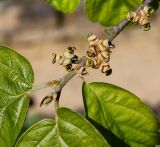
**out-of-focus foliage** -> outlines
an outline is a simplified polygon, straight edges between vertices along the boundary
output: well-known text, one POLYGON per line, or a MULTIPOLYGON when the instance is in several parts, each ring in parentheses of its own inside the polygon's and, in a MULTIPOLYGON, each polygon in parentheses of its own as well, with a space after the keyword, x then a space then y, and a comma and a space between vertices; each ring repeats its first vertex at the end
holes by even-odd
MULTIPOLYGON (((86 0, 85 3, 85 11, 89 19, 94 22, 98 22, 104 25, 105 26, 111 26, 116 25, 126 18, 128 12, 135 10, 143 1, 143 0, 102 0, 86 0)), ((67 13, 70 13, 74 11, 78 5, 79 4, 79 0, 47 0, 51 5, 60 11, 67 13)), ((155 11, 159 6, 159 0, 154 0, 151 5, 151 6, 155 11)))
POLYGON ((89 19, 95 22, 97 21, 106 26, 115 25, 116 25, 124 19, 129 11, 134 10, 138 5, 142 3, 142 0, 108 0, 86 0, 85 9, 85 10, 87 14, 89 19))
POLYGON ((79 4, 80 2, 80 0, 47 0, 48 3, 52 6, 56 8, 56 9, 65 13, 72 13, 76 8, 79 4))

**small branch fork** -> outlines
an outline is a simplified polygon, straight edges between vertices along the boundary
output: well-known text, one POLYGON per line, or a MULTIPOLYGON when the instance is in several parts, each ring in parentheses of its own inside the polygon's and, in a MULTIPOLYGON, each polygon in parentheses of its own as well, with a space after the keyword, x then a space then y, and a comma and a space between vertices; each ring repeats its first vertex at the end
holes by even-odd
MULTIPOLYGON (((84 56, 80 59, 80 63, 74 68, 76 69, 68 73, 63 77, 57 81, 53 80, 55 81, 50 81, 40 85, 37 85, 33 87, 33 91, 49 87, 52 87, 53 89, 53 93, 56 93, 57 95, 56 99, 55 100, 55 108, 56 110, 59 106, 59 101, 61 92, 64 86, 76 75, 77 75, 78 71, 79 68, 80 70, 80 68, 85 66, 86 64, 86 57, 84 56)), ((107 39, 111 42, 130 22, 130 21, 126 19, 121 22, 121 23, 116 26, 109 27, 105 30, 107 34, 107 39)), ((154 1, 152 0, 145 0, 136 10, 136 11, 140 11, 143 7, 144 6, 148 6, 154 1)))

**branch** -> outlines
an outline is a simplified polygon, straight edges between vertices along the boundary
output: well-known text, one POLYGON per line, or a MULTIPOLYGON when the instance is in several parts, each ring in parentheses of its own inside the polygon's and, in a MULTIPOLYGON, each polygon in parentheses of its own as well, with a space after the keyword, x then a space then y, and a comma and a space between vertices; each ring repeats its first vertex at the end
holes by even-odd
MULTIPOLYGON (((79 64, 74 68, 76 69, 68 73, 63 77, 57 81, 53 81, 47 82, 43 84, 36 86, 33 88, 33 91, 36 90, 48 87, 52 87, 53 89, 53 93, 56 93, 58 96, 55 101, 56 107, 59 107, 59 102, 60 94, 64 86, 78 73, 78 71, 80 68, 85 66, 86 64, 86 58, 85 56, 81 58, 79 64), (57 83, 58 81, 58 85, 57 83)), ((104 31, 106 31, 108 36, 107 35, 107 39, 111 42, 125 27, 131 22, 126 19, 121 22, 121 23, 116 26, 111 27, 107 28, 108 29, 104 31)), ((144 6, 148 6, 154 1, 152 0, 145 0, 136 10, 136 11, 140 11, 143 7, 144 6)))
MULTIPOLYGON (((77 70, 74 70, 68 73, 62 78, 58 81, 60 81, 59 85, 53 90, 57 93, 57 92, 61 92, 61 91, 63 88, 70 80, 71 79, 77 74, 77 70)), ((86 62, 86 57, 82 57, 80 60, 80 64, 79 62, 78 67, 76 65, 75 69, 78 68, 78 69, 85 66, 86 62)))

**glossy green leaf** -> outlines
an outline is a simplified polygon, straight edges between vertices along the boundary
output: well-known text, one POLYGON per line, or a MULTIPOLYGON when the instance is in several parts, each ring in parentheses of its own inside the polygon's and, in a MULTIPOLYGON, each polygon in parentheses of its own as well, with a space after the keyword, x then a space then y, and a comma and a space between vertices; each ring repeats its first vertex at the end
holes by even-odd
POLYGON ((56 121, 52 120, 44 120, 36 124, 26 131, 22 137, 21 137, 16 146, 17 147, 34 147, 36 146, 47 147, 90 147, 88 146, 95 147, 105 147, 109 146, 107 142, 105 140, 91 124, 83 117, 75 112, 72 111, 66 108, 59 108, 57 111, 57 116, 56 121))
MULTIPOLYGON (((159 137, 158 128, 159 130, 159 123, 155 115, 150 109, 150 108, 140 101, 140 99, 136 96, 128 91, 116 86, 110 84, 104 83, 96 83, 86 84, 86 82, 83 86, 83 93, 85 109, 87 117, 99 130, 100 132, 105 129, 110 131, 119 138, 121 139, 130 146, 135 147, 142 146, 146 147, 153 146, 158 143, 159 137)), ((107 130, 106 133, 108 133, 107 130)))
POLYGON ((122 20, 126 18, 127 14, 129 11, 133 11, 136 7, 144 1, 142 0, 86 0, 85 9, 86 12, 88 16, 88 18, 94 22, 99 22, 105 26, 111 26, 116 25, 122 21, 122 20))
POLYGON ((80 2, 80 0, 47 0, 48 3, 52 6, 58 10, 63 12, 66 13, 71 13, 76 9, 80 2))
POLYGON ((28 99, 27 95, 32 88, 32 84, 34 80, 34 77, 32 69, 30 63, 22 56, 17 53, 13 50, 5 46, 0 46, 0 146, 3 147, 9 147, 13 146, 17 137, 19 133, 25 118, 29 103, 29 99, 28 99))

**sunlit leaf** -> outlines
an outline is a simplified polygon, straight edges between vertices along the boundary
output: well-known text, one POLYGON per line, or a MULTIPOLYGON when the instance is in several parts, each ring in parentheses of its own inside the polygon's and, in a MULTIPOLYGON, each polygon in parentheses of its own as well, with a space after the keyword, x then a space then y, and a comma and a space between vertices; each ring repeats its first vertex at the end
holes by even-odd
POLYGON ((57 116, 56 121, 52 120, 44 120, 36 124, 26 131, 22 137, 21 137, 16 146, 19 147, 33 147, 37 146, 48 147, 59 147, 57 146, 66 147, 90 147, 88 146, 95 147, 107 147, 109 146, 107 142, 105 140, 91 124, 83 117, 75 112, 72 111, 66 108, 59 108, 57 112, 57 116))
POLYGON ((22 56, 17 53, 13 50, 5 46, 0 46, 0 146, 3 147, 9 147, 13 146, 22 126, 25 118, 29 103, 29 99, 28 99, 27 95, 32 88, 32 84, 34 80, 34 76, 30 63, 22 56))
POLYGON ((134 147, 141 146, 153 146, 157 144, 160 138, 159 137, 158 128, 159 130, 159 123, 154 113, 150 109, 150 108, 140 101, 140 99, 136 96, 128 91, 116 86, 110 84, 104 83, 96 83, 86 84, 86 82, 83 86, 83 93, 85 109, 87 117, 96 127, 99 126, 99 132, 103 131, 104 133, 104 129, 109 130, 115 135, 119 138, 121 139, 130 146, 134 147))
POLYGON ((52 6, 58 10, 63 12, 66 13, 71 13, 76 9, 80 2, 80 0, 47 0, 48 3, 52 6))
POLYGON ((143 1, 144 0, 86 0, 85 9, 85 10, 87 14, 89 19, 95 22, 99 22, 104 25, 107 26, 117 25, 119 23, 124 19, 126 18, 128 12, 131 11, 132 11, 138 7, 143 1))

